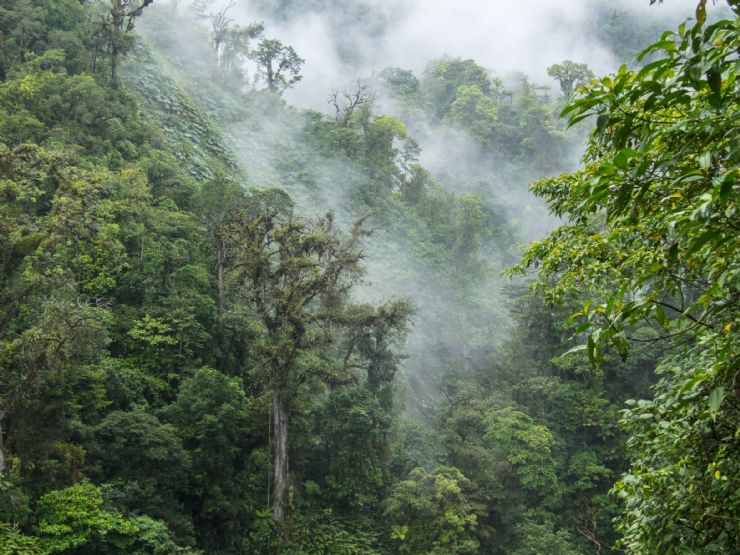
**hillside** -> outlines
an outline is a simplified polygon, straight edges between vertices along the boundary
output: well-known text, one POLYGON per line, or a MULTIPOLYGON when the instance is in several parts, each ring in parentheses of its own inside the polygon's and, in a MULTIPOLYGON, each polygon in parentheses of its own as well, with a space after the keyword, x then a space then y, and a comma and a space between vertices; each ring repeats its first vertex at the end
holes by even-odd
POLYGON ((731 553, 738 542, 738 295, 737 2, 715 7, 693 0, 689 8, 580 0, 565 13, 557 0, 532 13, 467 0, 438 16, 436 3, 384 1, 6 0, 0 12, 0 555, 73 554, 447 554, 731 553))

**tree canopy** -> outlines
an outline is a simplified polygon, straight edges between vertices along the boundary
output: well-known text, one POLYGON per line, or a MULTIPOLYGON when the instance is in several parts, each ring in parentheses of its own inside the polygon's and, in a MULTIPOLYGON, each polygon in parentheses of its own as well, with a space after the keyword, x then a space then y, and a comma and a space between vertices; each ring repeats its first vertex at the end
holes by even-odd
POLYGON ((631 434, 632 470, 615 486, 628 507, 621 524, 625 546, 634 551, 704 552, 737 543, 737 444, 735 433, 738 410, 735 385, 739 363, 737 320, 740 309, 738 287, 738 182, 740 150, 736 53, 738 45, 738 19, 706 24, 700 17, 694 26, 682 25, 676 33, 669 32, 641 55, 651 59, 641 68, 630 72, 624 65, 616 75, 596 80, 563 111, 573 123, 592 116, 597 120, 581 171, 540 182, 532 190, 547 200, 552 210, 568 222, 544 240, 530 246, 519 268, 538 267, 546 296, 557 303, 573 297, 585 299, 573 318, 582 323, 577 330, 590 333, 584 347, 593 363, 602 360, 606 345, 613 345, 625 357, 634 342, 665 341, 675 345, 675 356, 665 357, 658 370, 661 377, 651 401, 640 401, 625 412, 624 422, 631 434), (646 322, 653 332, 638 329, 646 322))
POLYGON ((738 546, 738 314, 738 3, 712 11, 712 3, 699 0, 694 19, 661 36, 653 32, 663 19, 645 20, 617 3, 589 2, 573 32, 600 31, 600 46, 628 65, 597 79, 585 65, 566 60, 549 68, 563 95, 524 73, 499 74, 475 60, 447 56, 429 61, 421 72, 396 66, 367 75, 346 75, 383 59, 385 40, 416 16, 363 0, 262 1, 146 1, 6 0, 0 3, 0 554, 445 554, 730 553, 738 546), (294 107, 304 63, 290 46, 264 36, 309 32, 318 21, 332 64, 355 85, 335 84, 318 99, 322 112, 294 107), (572 172, 571 155, 586 145, 582 165, 572 172), (265 17, 266 23, 243 20, 244 13, 265 17), (514 246, 540 236, 519 255, 514 246))

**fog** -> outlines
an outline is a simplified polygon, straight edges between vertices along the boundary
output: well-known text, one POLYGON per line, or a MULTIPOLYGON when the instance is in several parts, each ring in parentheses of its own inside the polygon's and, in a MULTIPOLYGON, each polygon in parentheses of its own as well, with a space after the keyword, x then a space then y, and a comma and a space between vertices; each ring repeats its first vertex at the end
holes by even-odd
POLYGON ((501 75, 514 71, 524 72, 540 82, 550 83, 545 68, 566 59, 587 63, 597 74, 611 71, 621 64, 602 43, 599 29, 592 26, 592 17, 596 6, 611 3, 637 14, 644 20, 672 24, 692 14, 695 0, 673 0, 650 6, 648 0, 475 0, 363 0, 348 2, 346 10, 340 13, 324 6, 329 2, 305 1, 282 2, 307 7, 296 10, 296 15, 286 20, 272 18, 271 10, 264 7, 278 2, 240 0, 232 13, 241 21, 265 21, 268 33, 292 45, 306 61, 303 82, 285 96, 294 104, 321 110, 326 108, 327 90, 340 87, 356 78, 390 66, 404 67, 419 73, 430 60, 446 55, 470 59, 501 75))
MULTIPOLYGON (((514 231, 511 243, 498 252, 483 249, 489 277, 482 280, 474 294, 478 305, 472 307, 462 291, 455 291, 444 269, 413 250, 404 230, 377 228, 367 243, 367 276, 357 293, 357 300, 375 302, 392 297, 407 297, 418 308, 414 326, 407 344, 403 372, 416 406, 434 398, 439 381, 450 368, 481 365, 509 335, 506 283, 499 274, 512 260, 515 245, 537 239, 559 224, 528 191, 529 182, 544 177, 523 160, 510 160, 488 151, 464 132, 418 114, 408 114, 387 95, 373 75, 390 66, 412 69, 419 78, 430 60, 446 56, 473 60, 515 87, 522 74, 539 84, 553 86, 545 68, 566 59, 587 63, 597 74, 607 72, 624 62, 608 49, 594 25, 594 9, 607 0, 520 0, 516 2, 469 0, 352 0, 341 13, 327 8, 329 0, 283 0, 283 4, 295 6, 280 17, 269 0, 239 0, 227 14, 238 23, 265 22, 265 36, 291 44, 305 61, 302 81, 283 95, 289 105, 329 112, 329 94, 363 78, 375 88, 375 112, 393 114, 404 120, 421 149, 420 161, 442 187, 457 194, 474 192, 498 209, 514 231), (486 346, 471 353, 469 345, 486 346)), ((140 26, 145 37, 171 63, 175 61, 201 105, 215 114, 250 186, 285 188, 305 215, 332 209, 345 229, 359 215, 350 192, 362 188, 363 172, 349 161, 332 158, 315 150, 304 138, 305 117, 298 109, 276 109, 270 102, 250 104, 247 116, 232 117, 218 111, 242 102, 220 88, 209 65, 216 65, 203 28, 199 34, 185 27, 175 37, 162 37, 156 25, 147 26, 147 12, 140 26)), ((647 0, 622 0, 620 7, 667 27, 691 14, 694 0, 676 0, 650 7, 647 0)), ((563 170, 575 169, 582 150, 582 133, 574 132, 557 166, 563 170)), ((214 12, 227 4, 214 0, 208 8, 214 12)), ((554 101, 559 91, 541 93, 554 101)))

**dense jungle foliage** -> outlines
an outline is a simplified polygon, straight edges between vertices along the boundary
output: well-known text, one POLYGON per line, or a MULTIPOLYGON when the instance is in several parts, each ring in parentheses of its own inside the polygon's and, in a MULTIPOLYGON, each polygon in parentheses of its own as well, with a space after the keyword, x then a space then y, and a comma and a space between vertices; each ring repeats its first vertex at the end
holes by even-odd
MULTIPOLYGON (((703 0, 680 28, 665 32, 608 2, 595 2, 588 22, 624 65, 614 74, 597 78, 585 64, 566 60, 549 68, 552 90, 523 75, 499 77, 473 60, 439 56, 420 72, 391 66, 342 90, 328 91, 327 113, 291 107, 282 94, 301 83, 305 60, 261 21, 237 23, 238 3, 203 0, 0 0, 0 555, 83 554, 448 554, 734 553, 740 543, 740 342, 739 92, 740 8, 735 0, 713 7, 703 0), (526 189, 528 182, 556 218, 547 221, 526 189), (576 172, 571 153, 584 151, 576 172)), ((328 13, 337 29, 360 20, 380 36, 388 24, 368 1, 243 1, 274 21, 300 20, 307 12, 328 13)), ((358 54, 349 36, 337 56, 350 60, 358 54)))

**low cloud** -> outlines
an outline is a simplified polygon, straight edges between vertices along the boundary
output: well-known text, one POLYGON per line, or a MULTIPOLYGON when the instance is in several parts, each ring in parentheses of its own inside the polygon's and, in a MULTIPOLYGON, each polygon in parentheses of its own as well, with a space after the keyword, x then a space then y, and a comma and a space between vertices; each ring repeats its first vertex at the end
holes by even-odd
MULTIPOLYGON (((545 68, 566 58, 588 63, 597 73, 610 72, 620 64, 599 38, 599 30, 593 27, 593 14, 600 5, 611 5, 609 0, 418 0, 357 0, 346 3, 341 10, 329 8, 332 2, 312 2, 297 15, 283 19, 271 19, 262 2, 242 0, 232 13, 242 22, 258 20, 265 21, 268 34, 294 46, 306 62, 303 72, 304 80, 286 96, 292 103, 321 110, 326 110, 326 99, 331 89, 340 88, 353 80, 390 66, 397 66, 419 71, 432 59, 446 55, 472 59, 498 74, 521 71, 542 82, 549 82, 545 68)), ((648 0, 619 0, 618 7, 648 20, 665 21, 666 27, 692 15, 696 0, 668 0, 664 3, 650 6, 648 0)))

